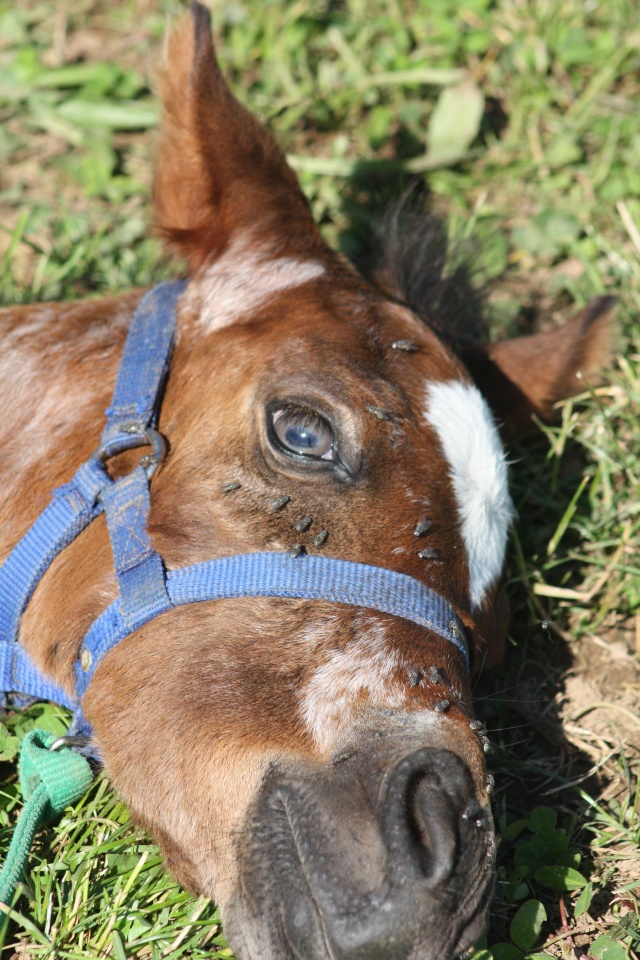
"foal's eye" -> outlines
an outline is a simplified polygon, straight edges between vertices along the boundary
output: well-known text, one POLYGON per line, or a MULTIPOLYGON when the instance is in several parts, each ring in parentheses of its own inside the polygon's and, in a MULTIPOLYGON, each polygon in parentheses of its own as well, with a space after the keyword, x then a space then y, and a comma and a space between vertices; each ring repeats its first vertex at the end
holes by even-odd
POLYGON ((334 437, 330 426, 320 415, 313 411, 297 408, 285 408, 276 410, 272 413, 271 420, 273 432, 278 443, 285 451, 301 456, 329 461, 334 460, 334 437))

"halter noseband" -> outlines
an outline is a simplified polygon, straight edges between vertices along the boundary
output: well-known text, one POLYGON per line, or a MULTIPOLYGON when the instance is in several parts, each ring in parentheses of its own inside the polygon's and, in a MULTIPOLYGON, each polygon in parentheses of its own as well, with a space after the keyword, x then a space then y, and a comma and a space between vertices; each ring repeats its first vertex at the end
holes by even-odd
POLYGON ((7 692, 54 701, 75 710, 73 729, 84 734, 90 731, 79 704, 100 661, 111 647, 151 620, 175 606, 224 598, 257 596, 323 600, 365 608, 407 619, 428 629, 453 644, 469 670, 469 656, 463 624, 454 609, 442 596, 413 577, 379 567, 326 557, 265 552, 224 557, 168 571, 149 539, 147 525, 150 503, 149 481, 164 453, 164 442, 156 427, 174 339, 177 301, 185 286, 184 280, 160 284, 146 295, 136 311, 128 335, 112 401, 98 449, 67 484, 55 491, 50 503, 0 567, 0 703, 7 692), (106 514, 120 596, 98 616, 86 634, 75 667, 76 691, 73 697, 44 677, 34 666, 17 640, 21 617, 38 583, 56 556, 102 513, 106 514), (124 450, 150 445, 152 449, 129 474, 113 481, 104 462, 124 450))

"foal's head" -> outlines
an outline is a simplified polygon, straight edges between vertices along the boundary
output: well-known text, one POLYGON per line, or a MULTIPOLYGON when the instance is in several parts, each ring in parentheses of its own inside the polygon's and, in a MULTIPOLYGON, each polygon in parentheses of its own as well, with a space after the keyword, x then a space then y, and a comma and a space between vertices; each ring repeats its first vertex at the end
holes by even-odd
MULTIPOLYGON (((574 386, 575 373, 599 360, 604 333, 597 308, 556 336, 517 341, 466 356, 447 344, 416 314, 388 273, 378 286, 367 281, 321 240, 295 178, 271 137, 230 94, 213 55, 207 14, 198 6, 171 38, 162 85, 165 115, 155 182, 157 226, 189 264, 190 282, 179 306, 178 337, 159 426, 170 442, 169 456, 152 481, 151 533, 168 567, 258 550, 321 554, 404 572, 434 589, 451 604, 466 627, 473 671, 497 655, 505 626, 495 602, 512 510, 504 452, 484 391, 500 415, 544 411, 574 386)), ((170 611, 115 647, 99 668, 84 702, 110 774, 140 819, 161 842, 169 867, 190 887, 220 900, 233 944, 243 960, 442 958, 467 949, 482 931, 492 887, 494 843, 484 757, 487 741, 472 715, 469 673, 456 646, 408 620, 321 601, 245 599, 196 604, 170 611)))

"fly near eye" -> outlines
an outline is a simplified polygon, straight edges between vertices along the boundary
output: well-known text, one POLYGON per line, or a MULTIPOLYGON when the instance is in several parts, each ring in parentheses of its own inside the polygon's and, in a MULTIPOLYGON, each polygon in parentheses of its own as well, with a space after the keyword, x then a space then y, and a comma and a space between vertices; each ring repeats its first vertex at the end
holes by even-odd
POLYGON ((274 412, 272 418, 273 431, 279 443, 285 450, 298 456, 327 460, 334 460, 334 439, 332 430, 323 418, 314 412, 305 410, 287 409, 281 409, 274 412))

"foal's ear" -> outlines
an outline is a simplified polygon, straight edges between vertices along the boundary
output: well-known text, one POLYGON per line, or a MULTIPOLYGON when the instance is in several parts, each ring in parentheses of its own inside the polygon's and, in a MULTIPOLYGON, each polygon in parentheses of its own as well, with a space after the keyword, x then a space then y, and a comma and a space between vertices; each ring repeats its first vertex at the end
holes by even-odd
POLYGON ((295 176, 272 137, 232 95, 221 72, 213 48, 209 11, 198 3, 193 3, 191 10, 168 34, 164 65, 158 77, 164 112, 154 184, 155 222, 159 230, 194 269, 221 252, 233 237, 251 231, 253 245, 276 238, 279 252, 291 242, 297 251, 319 244, 319 236, 295 176))
POLYGON ((582 391, 589 382, 589 376, 602 369, 610 359, 615 329, 612 313, 618 299, 608 295, 595 299, 566 325, 550 331, 504 341, 481 348, 473 348, 463 352, 463 358, 474 379, 495 413, 510 431, 526 427, 533 412, 544 419, 553 419, 554 404, 582 391))

